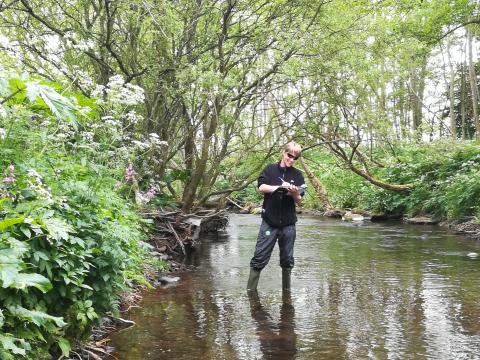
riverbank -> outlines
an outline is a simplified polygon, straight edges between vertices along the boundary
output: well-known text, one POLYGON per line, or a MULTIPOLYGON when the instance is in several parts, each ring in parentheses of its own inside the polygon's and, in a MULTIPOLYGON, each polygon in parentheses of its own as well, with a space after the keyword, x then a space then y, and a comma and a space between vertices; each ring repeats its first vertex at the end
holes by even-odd
POLYGON ((146 291, 150 291, 157 288, 170 286, 179 280, 178 274, 187 271, 191 271, 193 267, 186 265, 184 259, 197 245, 201 236, 215 233, 226 226, 229 221, 225 211, 200 210, 193 214, 184 214, 178 209, 172 207, 157 209, 156 211, 148 210, 141 212, 142 217, 151 221, 153 226, 150 231, 150 239, 148 243, 150 247, 150 256, 154 259, 167 263, 166 269, 162 270, 146 264, 143 273, 146 282, 135 283, 128 293, 123 294, 120 300, 120 316, 109 316, 102 319, 99 326, 94 328, 89 341, 83 347, 72 352, 80 359, 106 359, 111 357, 111 353, 114 349, 109 344, 109 335, 135 325, 132 321, 126 320, 122 316, 138 306, 146 291))
POLYGON ((469 219, 469 220, 461 222, 445 222, 440 224, 441 226, 445 226, 447 227, 456 233, 462 235, 467 236, 467 237, 480 242, 480 224, 476 223, 473 219, 469 219))

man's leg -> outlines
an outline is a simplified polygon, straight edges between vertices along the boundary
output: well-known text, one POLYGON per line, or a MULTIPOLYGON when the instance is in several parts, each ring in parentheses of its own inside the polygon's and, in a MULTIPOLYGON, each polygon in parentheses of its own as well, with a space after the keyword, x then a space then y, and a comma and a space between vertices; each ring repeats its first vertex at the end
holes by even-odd
POLYGON ((285 290, 290 290, 291 284, 291 270, 294 265, 294 246, 296 235, 296 230, 295 225, 291 225, 283 228, 279 234, 280 260, 280 265, 282 268, 282 288, 285 290))
POLYGON ((267 265, 270 259, 273 249, 275 245, 278 229, 274 228, 269 225, 264 221, 262 221, 257 239, 257 241, 254 255, 251 260, 250 265, 250 274, 247 286, 247 290, 256 290, 261 270, 267 265))

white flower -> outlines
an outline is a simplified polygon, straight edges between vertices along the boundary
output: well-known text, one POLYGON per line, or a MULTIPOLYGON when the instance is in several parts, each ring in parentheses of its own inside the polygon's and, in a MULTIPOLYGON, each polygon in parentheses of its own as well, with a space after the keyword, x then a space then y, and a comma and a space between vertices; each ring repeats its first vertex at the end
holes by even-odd
POLYGON ((111 89, 117 89, 121 87, 125 84, 125 82, 122 75, 115 75, 110 78, 107 86, 111 89))
POLYGON ((5 118, 7 117, 8 113, 6 109, 1 105, 0 106, 0 117, 5 118))
POLYGON ((158 134, 154 133, 150 133, 149 135, 151 139, 152 138, 159 139, 159 138, 158 134))
POLYGON ((94 97, 102 97, 105 91, 105 86, 101 85, 97 85, 93 91, 92 90, 91 96, 94 97))
POLYGON ((3 140, 5 139, 6 135, 6 130, 4 128, 0 128, 0 139, 3 140))
POLYGON ((6 49, 8 49, 9 48, 11 44, 9 39, 5 36, 1 34, 0 35, 0 46, 6 49))
POLYGON ((62 36, 66 39, 71 39, 75 38, 75 34, 76 35, 73 31, 69 31, 67 32, 62 36))
POLYGON ((130 111, 126 114, 125 114, 122 116, 128 123, 135 124, 139 121, 143 120, 143 118, 142 116, 135 113, 135 111, 130 111))
POLYGON ((121 126, 121 122, 112 118, 110 119, 109 119, 105 121, 105 125, 109 125, 111 127, 117 127, 121 126))
POLYGON ((85 132, 87 131, 83 132, 82 131, 81 136, 87 141, 91 141, 89 142, 93 141, 94 133, 92 132, 85 132))
POLYGON ((158 134, 154 133, 150 133, 149 135, 149 139, 152 145, 162 146, 167 145, 167 142, 160 140, 158 134))
POLYGON ((146 149, 150 147, 150 145, 146 143, 135 140, 134 141, 133 139, 132 144, 141 149, 146 149))
POLYGON ((56 135, 57 139, 65 139, 69 137, 67 134, 63 133, 59 133, 57 134, 56 135))
POLYGON ((38 178, 42 179, 40 178, 42 178, 35 169, 29 169, 27 172, 28 176, 38 178))

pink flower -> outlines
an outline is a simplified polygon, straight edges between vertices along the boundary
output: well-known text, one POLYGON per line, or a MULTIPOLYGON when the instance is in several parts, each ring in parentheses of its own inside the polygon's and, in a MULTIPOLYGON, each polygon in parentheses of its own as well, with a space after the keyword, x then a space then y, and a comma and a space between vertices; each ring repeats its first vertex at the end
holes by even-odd
POLYGON ((156 193, 155 189, 152 188, 150 189, 145 193, 145 197, 149 200, 153 199, 156 193))
POLYGON ((15 177, 11 176, 8 176, 3 178, 3 182, 7 184, 10 184, 15 182, 15 177))
POLYGON ((133 165, 131 164, 129 164, 125 171, 125 180, 128 182, 133 180, 135 175, 136 175, 135 170, 134 172, 133 165))

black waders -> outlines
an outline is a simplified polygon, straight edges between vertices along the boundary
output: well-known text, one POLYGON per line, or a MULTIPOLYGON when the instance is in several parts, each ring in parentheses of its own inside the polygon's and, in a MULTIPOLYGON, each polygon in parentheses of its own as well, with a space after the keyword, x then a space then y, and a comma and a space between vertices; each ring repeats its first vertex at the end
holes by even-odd
POLYGON ((250 268, 250 272, 248 281, 247 286, 247 291, 257 291, 257 287, 260 275, 260 271, 250 268))
POLYGON ((282 268, 282 289, 290 291, 291 285, 291 268, 282 268))

